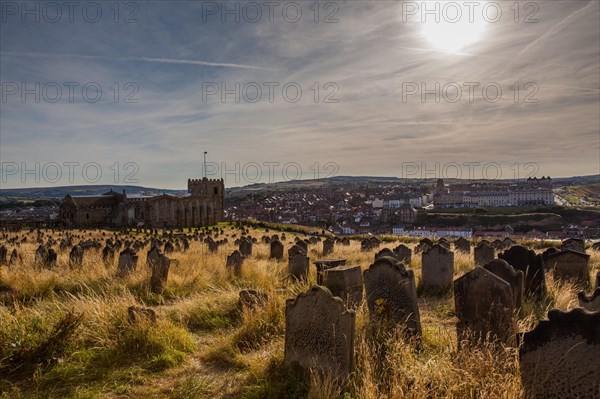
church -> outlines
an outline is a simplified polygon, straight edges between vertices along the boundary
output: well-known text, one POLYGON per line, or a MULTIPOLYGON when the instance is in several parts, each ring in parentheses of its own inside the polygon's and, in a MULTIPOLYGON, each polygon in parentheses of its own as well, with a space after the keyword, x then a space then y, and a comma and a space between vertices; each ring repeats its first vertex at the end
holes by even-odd
POLYGON ((205 177, 201 179, 188 179, 188 189, 185 196, 177 196, 166 194, 152 196, 140 195, 127 196, 125 192, 119 193, 112 190, 104 194, 83 196, 66 195, 59 208, 59 222, 66 227, 134 227, 157 228, 176 228, 210 226, 224 220, 224 179, 209 179, 205 177))

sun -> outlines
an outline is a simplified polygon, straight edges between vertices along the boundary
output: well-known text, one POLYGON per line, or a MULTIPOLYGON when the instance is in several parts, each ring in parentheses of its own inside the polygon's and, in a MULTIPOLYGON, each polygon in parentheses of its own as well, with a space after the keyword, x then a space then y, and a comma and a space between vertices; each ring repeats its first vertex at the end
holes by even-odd
POLYGON ((474 43, 481 39, 487 24, 482 18, 474 18, 471 22, 465 15, 461 18, 454 22, 446 18, 440 18, 437 23, 433 18, 426 20, 423 24, 423 28, 422 32, 426 39, 438 50, 449 52, 457 52, 474 43))

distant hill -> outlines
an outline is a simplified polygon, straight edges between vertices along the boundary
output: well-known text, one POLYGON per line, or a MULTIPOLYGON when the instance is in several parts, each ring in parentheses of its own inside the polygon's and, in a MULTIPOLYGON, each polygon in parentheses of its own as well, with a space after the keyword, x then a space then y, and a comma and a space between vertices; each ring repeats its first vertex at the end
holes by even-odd
POLYGON ((105 193, 111 190, 118 192, 124 191, 128 194, 160 194, 165 193, 175 195, 179 195, 184 193, 188 190, 170 190, 138 186, 118 185, 81 185, 77 186, 40 187, 33 188, 0 189, 0 198, 9 199, 34 199, 57 198, 62 198, 68 194, 75 195, 97 195, 105 193))
MULTIPOLYGON (((237 196, 261 192, 272 192, 316 188, 339 184, 363 184, 372 183, 395 184, 407 183, 418 184, 433 184, 436 179, 410 179, 394 177, 362 176, 336 176, 331 178, 298 180, 269 183, 259 183, 238 187, 231 187, 226 189, 226 196, 237 196)), ((186 193, 186 189, 172 190, 138 186, 120 185, 81 185, 77 186, 67 186, 34 188, 0 189, 0 199, 27 199, 31 200, 42 199, 63 198, 66 194, 79 195, 96 195, 105 193, 111 190, 120 192, 124 190, 128 194, 160 194, 165 193, 175 195, 180 195, 186 193)), ((555 183, 567 186, 591 185, 600 183, 600 175, 588 175, 553 179, 555 183)), ((452 179, 444 179, 448 183, 457 183, 462 181, 452 179)), ((502 181, 510 181, 510 178, 502 181)))

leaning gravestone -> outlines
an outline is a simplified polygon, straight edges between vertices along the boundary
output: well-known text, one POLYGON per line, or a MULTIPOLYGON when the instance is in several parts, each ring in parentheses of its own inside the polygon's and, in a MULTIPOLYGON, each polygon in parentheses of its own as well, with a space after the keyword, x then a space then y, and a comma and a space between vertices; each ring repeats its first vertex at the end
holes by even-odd
POLYGON ((564 250, 571 250, 585 253, 585 241, 582 239, 570 238, 565 240, 564 240, 561 245, 561 249, 564 250))
POLYGON ((495 251, 493 247, 487 242, 481 242, 475 247, 474 252, 474 260, 475 266, 482 266, 494 260, 495 256, 495 251))
POLYGON ((291 257, 299 253, 306 255, 307 253, 307 252, 302 246, 295 244, 293 246, 288 249, 288 257, 291 257))
POLYGON ((589 286, 589 263, 590 255, 585 253, 575 251, 573 250, 567 249, 556 253, 548 255, 545 260, 545 265, 549 271, 553 269, 554 277, 561 280, 569 280, 580 284, 585 287, 589 286))
POLYGON ((581 308, 577 308, 567 313, 555 309, 548 312, 548 320, 543 320, 532 330, 523 334, 519 351, 521 379, 523 383, 526 398, 533 399, 599 398, 600 392, 600 312, 591 313, 581 308))
POLYGON ((84 249, 79 245, 74 245, 71 250, 69 256, 69 266, 72 268, 78 268, 82 267, 83 263, 84 253, 84 249))
POLYGON ((316 267, 317 275, 317 285, 324 285, 324 279, 325 271, 332 268, 345 265, 347 259, 329 259, 325 260, 318 260, 314 262, 316 267))
POLYGON ((167 285, 168 277, 171 261, 172 260, 165 255, 160 253, 151 263, 152 272, 150 282, 150 287, 152 292, 157 293, 162 293, 167 285))
POLYGON ((335 296, 340 298, 344 301, 348 308, 355 308, 359 306, 362 301, 363 295, 363 289, 362 272, 360 266, 339 266, 325 270, 324 275, 325 285, 331 292, 335 296))
POLYGON ((334 250, 334 246, 335 242, 333 239, 329 238, 328 238, 323 241, 323 256, 326 256, 332 254, 334 250))
POLYGON ((515 345, 516 324, 514 318, 515 309, 512 289, 510 284, 493 273, 479 266, 454 281, 454 293, 456 314, 459 320, 457 324, 457 336, 460 347, 464 343, 476 345, 485 342, 490 342, 515 345))
POLYGON ((396 257, 398 260, 406 265, 410 265, 411 264, 412 256, 412 252, 410 248, 405 245, 401 244, 399 245, 393 249, 393 251, 396 255, 396 257))
POLYGON ((454 253, 437 243, 422 254, 422 278, 421 285, 437 291, 443 291, 452 286, 454 271, 454 253))
POLYGON ((298 280, 308 280, 309 264, 309 258, 303 253, 297 253, 290 257, 288 261, 288 270, 291 276, 298 280))
POLYGON ((546 292, 544 262, 541 254, 537 256, 534 251, 526 248, 520 245, 516 245, 498 255, 498 258, 503 259, 517 270, 521 270, 525 276, 525 293, 528 295, 541 295, 546 292))
POLYGON ((508 282, 512 290, 515 309, 519 309, 522 305, 524 286, 524 274, 520 270, 516 270, 504 260, 500 259, 496 259, 483 266, 483 268, 491 272, 505 281, 508 282))
POLYGON ((421 335, 421 327, 414 273, 394 258, 384 257, 376 260, 364 273, 364 281, 367 301, 371 317, 381 317, 395 322, 404 324, 409 335, 421 335))
POLYGON ((579 292, 578 294, 579 306, 592 312, 596 312, 600 311, 600 288, 596 288, 595 290, 589 297, 585 295, 585 292, 579 292))
POLYGON ((227 257, 226 264, 226 268, 232 271, 236 275, 240 275, 244 258, 240 251, 239 250, 235 250, 234 252, 227 257))
POLYGON ((128 247, 121 252, 119 256, 117 270, 117 276, 124 277, 137 268, 138 257, 134 250, 128 247))
POLYGON ((278 240, 277 239, 273 239, 270 243, 270 258, 279 260, 283 259, 284 253, 284 247, 282 243, 278 240))
POLYGON ((288 299, 286 303, 286 319, 284 361, 284 365, 305 377, 309 376, 311 372, 322 373, 334 378, 343 384, 347 381, 353 368, 354 348, 355 314, 353 310, 346 309, 342 300, 334 296, 326 288, 319 286, 314 286, 308 292, 300 294, 294 299, 288 299))

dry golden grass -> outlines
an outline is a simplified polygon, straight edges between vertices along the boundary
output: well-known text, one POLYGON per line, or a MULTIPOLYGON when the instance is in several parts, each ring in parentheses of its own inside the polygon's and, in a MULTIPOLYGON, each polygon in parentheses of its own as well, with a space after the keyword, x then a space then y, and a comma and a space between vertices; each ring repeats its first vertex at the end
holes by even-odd
MULTIPOLYGON (((308 282, 296 282, 287 278, 287 262, 268 259, 269 246, 259 243, 264 229, 254 229, 250 233, 259 240, 254 246, 253 257, 245 261, 241 276, 234 276, 225 267, 226 258, 235 248, 231 235, 240 233, 231 227, 224 227, 229 243, 220 247, 217 253, 209 253, 205 244, 192 240, 189 252, 169 254, 176 262, 172 265, 166 291, 160 296, 149 291, 149 270, 145 267, 147 247, 139 252, 138 270, 125 278, 115 278, 116 264, 106 268, 98 251, 87 251, 82 270, 71 270, 68 265, 68 252, 59 253, 57 265, 51 270, 34 268, 35 235, 28 232, 28 242, 20 246, 24 261, 10 268, 3 266, 0 272, 0 398, 303 398, 478 398, 517 398, 522 396, 516 349, 481 348, 458 351, 456 341, 454 303, 451 293, 441 297, 423 296, 419 298, 423 335, 420 347, 403 339, 400 331, 375 331, 369 323, 368 309, 364 303, 357 310, 355 369, 344 391, 331 380, 316 374, 307 382, 298 380, 282 367, 285 320, 285 300, 309 289, 316 281, 316 272, 312 266, 308 282), (267 292, 268 302, 252 310, 238 308, 238 292, 248 288, 267 292), (158 315, 157 326, 150 323, 130 324, 127 319, 127 308, 132 305, 152 307, 158 315), (56 328, 61 325, 70 325, 63 331, 56 328)), ((552 307, 568 310, 577 306, 578 286, 554 281, 551 275, 547 279, 549 295, 541 304, 526 302, 517 321, 520 331, 529 330, 552 307)), ((368 268, 376 251, 360 252, 360 242, 352 241, 350 246, 336 245, 332 258, 347 258, 347 264, 368 268)), ((455 252, 455 278, 473 268, 472 255, 455 252)), ((589 250, 593 274, 600 269, 600 253, 589 250)), ((311 261, 320 258, 321 243, 308 247, 311 261)), ((418 281, 421 274, 420 255, 413 255, 412 265, 418 281)), ((291 246, 297 233, 287 233, 286 250, 291 246)), ((386 242, 381 246, 392 248, 399 243, 386 242)))

